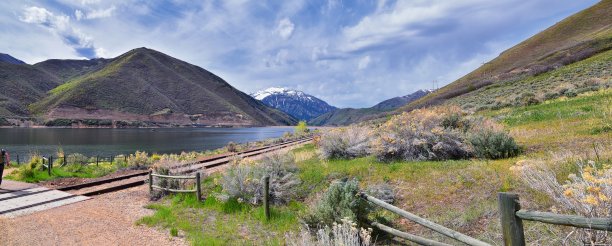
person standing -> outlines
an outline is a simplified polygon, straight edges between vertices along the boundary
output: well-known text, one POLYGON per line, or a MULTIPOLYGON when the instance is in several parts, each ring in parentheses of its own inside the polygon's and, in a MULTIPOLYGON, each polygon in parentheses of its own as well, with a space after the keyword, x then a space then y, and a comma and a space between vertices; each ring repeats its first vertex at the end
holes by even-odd
POLYGON ((10 156, 8 152, 4 149, 1 149, 0 156, 0 186, 2 182, 2 177, 4 170, 5 165, 10 166, 10 156))

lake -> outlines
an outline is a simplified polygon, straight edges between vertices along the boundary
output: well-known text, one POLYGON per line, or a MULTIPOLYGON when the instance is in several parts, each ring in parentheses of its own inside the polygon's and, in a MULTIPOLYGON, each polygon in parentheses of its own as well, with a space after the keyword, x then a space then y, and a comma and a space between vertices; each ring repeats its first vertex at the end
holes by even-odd
POLYGON ((13 160, 19 155, 22 161, 28 159, 31 153, 38 153, 42 155, 56 155, 58 148, 62 148, 66 154, 79 153, 89 156, 99 155, 104 156, 133 153, 138 150, 153 153, 179 153, 183 151, 199 151, 216 149, 224 146, 230 141, 242 143, 280 137, 286 132, 294 132, 294 127, 255 127, 253 128, 167 128, 145 129, 83 129, 61 128, 0 128, 0 147, 8 150, 13 160))

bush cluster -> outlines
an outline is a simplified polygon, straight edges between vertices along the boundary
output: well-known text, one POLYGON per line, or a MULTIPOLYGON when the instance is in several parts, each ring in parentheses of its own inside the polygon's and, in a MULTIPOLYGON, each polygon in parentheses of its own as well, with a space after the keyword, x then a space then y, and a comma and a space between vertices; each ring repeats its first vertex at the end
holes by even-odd
POLYGON ((458 159, 470 157, 472 152, 470 145, 466 143, 464 131, 470 127, 469 122, 464 119, 461 110, 457 107, 438 107, 430 109, 421 109, 393 117, 378 129, 376 139, 373 146, 373 152, 379 160, 383 161, 400 160, 435 160, 458 159))
POLYGON ((327 159, 340 158, 355 158, 373 154, 381 161, 408 160, 437 160, 460 159, 475 157, 495 159, 512 157, 519 154, 520 149, 512 137, 499 125, 493 121, 480 118, 470 117, 457 106, 447 106, 416 110, 393 117, 377 128, 373 129, 361 126, 351 126, 344 128, 330 130, 324 133, 317 142, 322 157, 327 159))
POLYGON ((359 198, 359 183, 355 180, 349 180, 347 181, 337 181, 331 184, 327 191, 323 194, 321 198, 315 206, 303 219, 306 224, 313 228, 322 228, 326 226, 331 226, 335 223, 342 223, 342 220, 347 219, 356 222, 359 227, 367 226, 367 215, 372 209, 371 205, 363 199, 359 198))
MULTIPOLYGON (((575 213, 587 217, 612 218, 612 164, 608 162, 598 163, 591 161, 584 162, 578 160, 577 165, 578 172, 568 175, 565 182, 558 182, 557 173, 548 167, 552 164, 534 160, 521 160, 514 165, 511 170, 518 172, 523 181, 533 189, 544 193, 557 203, 559 209, 564 210, 565 213, 575 213)), ((584 229, 578 229, 578 239, 582 245, 608 245, 612 244, 612 235, 603 231, 584 229)), ((572 237, 573 232, 566 237, 572 237)), ((557 162, 552 165, 558 165, 557 162)))
POLYGON ((357 126, 350 126, 345 128, 333 129, 323 133, 317 143, 319 146, 322 157, 326 159, 345 158, 353 158, 365 156, 370 154, 371 129, 367 127, 357 126))
POLYGON ((129 169, 137 170, 141 169, 145 169, 149 167, 153 162, 153 161, 148 155, 146 152, 137 151, 133 154, 130 154, 127 159, 127 165, 129 169))
POLYGON ((272 154, 266 156, 258 163, 248 160, 243 160, 237 159, 233 160, 231 165, 223 174, 221 181, 221 185, 224 192, 228 199, 235 199, 241 202, 248 202, 254 204, 260 204, 263 200, 263 177, 270 176, 270 183, 269 188, 270 200, 272 204, 285 204, 294 199, 298 194, 297 189, 301 182, 296 173, 298 171, 296 166, 294 156, 290 154, 272 154))

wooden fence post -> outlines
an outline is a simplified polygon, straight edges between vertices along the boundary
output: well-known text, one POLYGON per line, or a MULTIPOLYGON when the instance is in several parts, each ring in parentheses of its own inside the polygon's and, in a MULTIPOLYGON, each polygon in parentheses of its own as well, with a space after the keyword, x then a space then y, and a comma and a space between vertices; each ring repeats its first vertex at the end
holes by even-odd
POLYGON ((110 156, 110 164, 112 165, 114 160, 114 156, 110 156))
POLYGON ((52 168, 53 157, 51 156, 50 155, 47 161, 48 161, 48 175, 51 176, 52 168))
POLYGON ((17 154, 17 164, 20 165, 20 161, 19 154, 17 154))
POLYGON ((64 154, 63 159, 63 166, 67 165, 67 156, 68 155, 64 154))
POLYGON ((153 179, 152 170, 149 170, 149 175, 148 173, 149 179, 149 187, 150 195, 152 194, 153 190, 153 179))
POLYGON ((525 244, 524 233, 522 219, 516 216, 516 212, 520 210, 519 195, 514 193, 509 193, 501 192, 498 193, 499 211, 501 221, 504 245, 511 246, 524 246, 525 244))
POLYGON ((269 182, 270 178, 269 176, 265 176, 263 179, 264 193, 263 199, 264 211, 266 219, 267 220, 271 219, 270 218, 269 198, 269 182))
POLYGON ((99 164, 99 157, 97 154, 96 159, 96 166, 100 165, 99 164))
POLYGON ((196 180, 196 196, 198 201, 201 201, 201 177, 199 172, 195 174, 196 180))

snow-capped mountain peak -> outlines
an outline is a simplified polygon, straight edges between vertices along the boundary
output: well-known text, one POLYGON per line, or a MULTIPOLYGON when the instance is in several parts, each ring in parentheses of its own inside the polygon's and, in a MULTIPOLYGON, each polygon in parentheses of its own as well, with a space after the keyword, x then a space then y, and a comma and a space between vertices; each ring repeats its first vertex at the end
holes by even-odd
POLYGON ((317 98, 301 91, 278 87, 270 87, 270 88, 256 92, 251 94, 251 96, 269 106, 280 110, 301 120, 307 120, 336 109, 336 108, 317 98))
POLYGON ((312 100, 311 96, 306 95, 304 92, 280 87, 270 87, 270 88, 256 92, 256 93, 251 94, 251 96, 258 100, 262 100, 269 96, 273 95, 277 95, 281 94, 295 96, 303 97, 307 97, 312 100))

